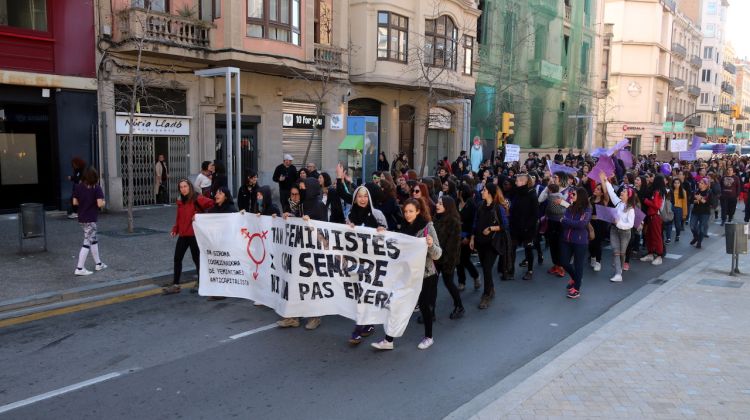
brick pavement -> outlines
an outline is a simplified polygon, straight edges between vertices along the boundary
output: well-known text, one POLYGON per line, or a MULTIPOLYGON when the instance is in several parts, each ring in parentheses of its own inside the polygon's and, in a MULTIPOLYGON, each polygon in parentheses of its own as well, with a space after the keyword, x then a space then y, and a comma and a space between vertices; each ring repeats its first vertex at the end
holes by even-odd
MULTIPOLYGON (((701 418, 746 419, 750 416, 750 277, 747 273, 735 278, 728 276, 730 256, 725 254, 723 239, 712 249, 704 249, 699 258, 683 263, 681 267, 663 276, 668 282, 566 351, 475 414, 476 419, 595 418, 651 418, 656 419, 701 418), (699 283, 708 279, 710 284, 699 283)), ((750 256, 740 256, 740 271, 750 273, 750 256)))

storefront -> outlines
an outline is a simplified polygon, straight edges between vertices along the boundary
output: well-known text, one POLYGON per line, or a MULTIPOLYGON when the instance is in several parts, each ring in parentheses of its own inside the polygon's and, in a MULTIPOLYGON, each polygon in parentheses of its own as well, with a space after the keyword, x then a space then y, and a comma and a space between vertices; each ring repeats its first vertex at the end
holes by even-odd
POLYGON ((88 165, 97 166, 97 162, 91 162, 96 150, 96 95, 92 92, 5 85, 0 87, 0 211, 9 212, 16 211, 20 203, 29 202, 43 203, 47 209, 68 209, 73 186, 68 178, 72 173, 71 159, 80 158, 88 165))
POLYGON ((319 169, 322 165, 322 153, 323 149, 322 130, 325 126, 325 116, 316 116, 316 104, 284 101, 282 107, 282 117, 283 137, 282 146, 283 154, 290 154, 295 160, 295 167, 302 168, 309 162, 314 163, 319 169), (307 160, 303 161, 306 154, 307 160))
POLYGON ((454 151, 451 142, 454 138, 452 134, 452 115, 450 111, 443 108, 435 107, 430 109, 429 120, 427 157, 427 169, 431 174, 436 166, 437 162, 447 155, 451 161, 453 154, 458 155, 454 151))

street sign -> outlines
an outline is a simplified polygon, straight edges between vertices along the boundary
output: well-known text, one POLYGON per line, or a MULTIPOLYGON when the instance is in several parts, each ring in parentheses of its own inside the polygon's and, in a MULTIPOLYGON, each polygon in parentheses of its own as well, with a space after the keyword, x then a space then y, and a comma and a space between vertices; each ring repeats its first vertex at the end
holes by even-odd
POLYGON ((671 122, 664 122, 663 125, 663 132, 667 133, 672 132, 673 132, 673 123, 671 122))
POLYGON ((678 133, 684 133, 685 131, 685 122, 676 122, 674 127, 674 131, 678 133))

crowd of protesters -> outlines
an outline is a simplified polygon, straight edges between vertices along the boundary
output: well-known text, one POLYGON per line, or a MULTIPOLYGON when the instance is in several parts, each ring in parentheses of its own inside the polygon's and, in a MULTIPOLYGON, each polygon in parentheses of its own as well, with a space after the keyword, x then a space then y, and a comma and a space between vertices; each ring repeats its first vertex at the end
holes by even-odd
MULTIPOLYGON (((544 262, 544 249, 549 248, 550 264, 546 271, 548 275, 567 279, 565 297, 579 299, 587 264, 595 272, 602 271, 602 254, 608 242, 613 256, 612 282, 623 282, 631 268, 631 256, 654 265, 661 264, 670 243, 680 241, 683 230, 692 232, 691 245, 701 249, 712 216, 720 224, 734 221, 738 201, 745 202, 744 222, 750 221, 750 159, 726 154, 707 160, 662 162, 653 155, 637 155, 628 163, 613 155, 614 173, 593 179, 588 174, 597 165, 597 158, 580 153, 558 151, 553 157, 529 153, 525 161, 505 163, 501 152, 495 159, 481 162, 475 172, 465 151, 452 161, 445 157, 436 163, 432 176, 419 176, 402 152, 390 164, 383 153, 379 154, 377 170, 356 184, 348 170, 339 164, 334 173, 319 172, 313 163, 297 170, 289 154, 275 170, 272 179, 278 185, 280 206, 274 205, 270 186, 259 186, 256 173, 250 173, 238 192, 236 210, 220 162, 205 162, 195 183, 180 179, 177 218, 172 234, 179 237, 175 252, 174 285, 164 293, 179 293, 181 262, 188 248, 197 267, 198 253, 191 222, 195 213, 239 211, 284 218, 297 217, 391 231, 424 238, 428 247, 422 290, 418 300, 419 321, 424 327, 424 336, 417 348, 427 349, 434 343, 433 328, 439 277, 453 300, 449 319, 461 319, 466 312, 461 294, 471 276, 473 289, 482 291, 476 306, 486 310, 495 298, 495 278, 505 282, 516 278, 516 266, 524 272, 518 277, 526 282, 534 279, 544 262), (470 259, 476 252, 482 276, 470 259), (523 261, 516 261, 516 249, 523 248, 523 261), (603 217, 606 209, 613 218, 603 217), (550 173, 551 165, 559 170, 550 173)), ((373 325, 356 325, 348 340, 354 346, 376 331, 373 325)), ((393 349, 394 338, 387 336, 371 345, 380 350, 393 349)), ((299 318, 285 318, 278 321, 279 327, 299 327, 299 318)), ((321 324, 321 318, 308 318, 304 328, 315 329, 321 324)))

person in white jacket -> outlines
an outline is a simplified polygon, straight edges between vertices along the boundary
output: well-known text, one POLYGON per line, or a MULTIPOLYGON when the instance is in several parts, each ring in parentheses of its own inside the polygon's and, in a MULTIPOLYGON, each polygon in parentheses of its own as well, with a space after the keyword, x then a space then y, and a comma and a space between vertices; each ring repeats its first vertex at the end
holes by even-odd
POLYGON ((614 253, 615 275, 609 280, 613 282, 622 282, 622 269, 627 249, 635 219, 635 208, 638 199, 635 190, 629 187, 624 187, 618 196, 604 174, 601 172, 600 177, 601 184, 606 188, 612 202, 615 206, 615 214, 613 223, 610 232, 610 242, 614 253))

